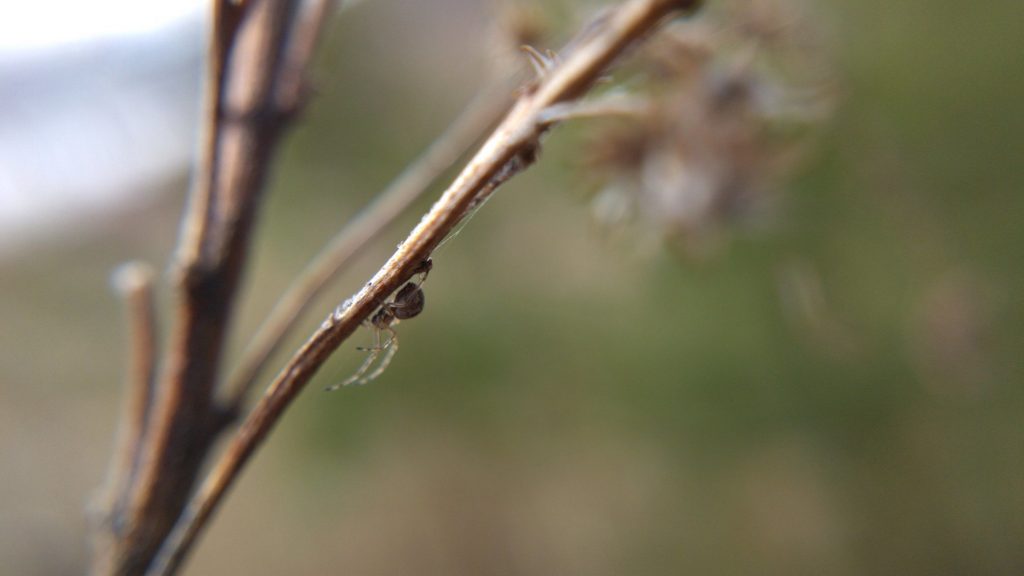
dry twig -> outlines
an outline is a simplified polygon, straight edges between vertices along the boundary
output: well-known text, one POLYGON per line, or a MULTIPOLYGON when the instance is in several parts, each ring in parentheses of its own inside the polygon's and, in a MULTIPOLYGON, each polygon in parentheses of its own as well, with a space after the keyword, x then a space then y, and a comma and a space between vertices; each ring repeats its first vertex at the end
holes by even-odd
POLYGON ((114 456, 102 504, 103 523, 119 521, 123 516, 127 493, 138 467, 141 455, 141 440, 148 421, 154 394, 154 378, 157 342, 157 330, 154 297, 154 272, 150 266, 139 262, 122 264, 112 277, 114 288, 124 298, 128 327, 129 359, 125 387, 125 394, 114 456))
POLYGON ((93 566, 94 574, 143 574, 188 500, 201 466, 227 420, 213 398, 225 336, 248 251, 250 232, 259 206, 270 160, 285 126, 301 106, 304 92, 303 74, 325 16, 333 3, 328 0, 263 0, 259 2, 218 1, 214 3, 203 142, 172 274, 178 296, 174 323, 144 426, 132 432, 138 435, 128 442, 139 446, 131 472, 114 470, 111 479, 129 478, 112 498, 117 503, 99 538, 93 566))

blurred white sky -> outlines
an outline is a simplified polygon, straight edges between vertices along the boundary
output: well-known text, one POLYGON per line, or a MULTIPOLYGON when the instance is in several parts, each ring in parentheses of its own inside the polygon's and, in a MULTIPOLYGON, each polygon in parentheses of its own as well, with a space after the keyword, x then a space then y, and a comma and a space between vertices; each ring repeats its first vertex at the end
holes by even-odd
POLYGON ((0 4, 0 52, 12 53, 43 49, 71 42, 95 40, 117 36, 143 35, 161 30, 171 23, 194 16, 206 4, 205 0, 162 0, 158 2, 141 2, 137 0, 93 0, 86 2, 75 0, 51 0, 47 2, 24 2, 10 1, 0 4))
POLYGON ((115 209, 141 200, 161 183, 186 171, 195 139, 206 1, 200 0, 162 0, 154 3, 135 0, 53 0, 46 2, 1 1, 0 6, 0 258, 19 252, 42 239, 71 235, 115 209))

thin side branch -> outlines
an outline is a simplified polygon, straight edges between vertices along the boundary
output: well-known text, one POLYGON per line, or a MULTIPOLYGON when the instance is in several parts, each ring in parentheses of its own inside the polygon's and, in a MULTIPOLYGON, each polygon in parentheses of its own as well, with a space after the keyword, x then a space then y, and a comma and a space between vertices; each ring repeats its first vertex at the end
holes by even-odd
POLYGON ((204 90, 200 151, 197 161, 196 174, 192 185, 177 247, 176 259, 182 269, 192 262, 198 262, 203 258, 204 246, 210 224, 208 215, 212 209, 217 167, 220 118, 223 107, 225 80, 228 67, 228 61, 235 39, 248 5, 240 2, 235 3, 225 0, 214 0, 212 10, 213 30, 209 38, 209 52, 204 90))
POLYGON ((148 421, 154 395, 154 376, 156 362, 157 326, 154 297, 154 271, 150 265, 139 262, 123 264, 113 275, 113 286, 124 300, 128 327, 129 357, 118 439, 106 489, 105 521, 110 523, 110 532, 117 533, 121 531, 125 522, 124 513, 126 493, 138 466, 143 435, 148 421))
POLYGON ((541 114, 540 120, 545 123, 558 123, 575 119, 615 117, 613 116, 631 117, 644 116, 650 112, 652 104, 645 98, 620 94, 612 94, 595 101, 585 102, 570 102, 553 105, 541 114))
POLYGON ((618 55, 657 26, 662 19, 675 11, 694 7, 697 1, 633 0, 590 27, 569 53, 562 55, 562 62, 549 71, 538 85, 526 88, 504 120, 453 183, 368 284, 327 318, 320 327, 290 360, 246 419, 177 523, 148 574, 155 576, 175 573, 241 470, 272 429, 284 411, 330 355, 403 283, 408 280, 435 248, 479 202, 481 195, 489 194, 496 186, 535 161, 541 135, 551 126, 540 118, 543 111, 554 105, 582 97, 618 55))
POLYGON ((277 106, 280 110, 297 111, 303 107, 308 96, 307 71, 329 18, 336 8, 335 0, 303 0, 298 7, 298 12, 288 37, 278 75, 276 98, 277 106))

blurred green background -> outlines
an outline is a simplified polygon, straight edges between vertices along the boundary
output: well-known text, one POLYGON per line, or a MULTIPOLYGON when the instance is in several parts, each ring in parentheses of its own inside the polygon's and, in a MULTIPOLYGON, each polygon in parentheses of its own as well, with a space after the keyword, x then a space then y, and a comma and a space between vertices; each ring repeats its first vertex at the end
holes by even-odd
MULTIPOLYGON (((787 194, 783 216, 772 230, 741 236, 713 258, 688 262, 665 252, 641 255, 627 242, 609 242, 591 223, 574 157, 579 140, 572 129, 552 136, 536 169, 507 185, 435 259, 424 315, 399 326, 403 347, 387 373, 368 386, 326 395, 319 390, 348 376, 362 360, 354 348, 371 338, 365 330, 343 348, 299 399, 229 498, 189 567, 191 574, 1024 574, 1024 271, 1019 254, 1024 243, 1024 112, 1022 5, 1012 0, 971 3, 929 0, 835 2, 814 7, 824 16, 842 83, 841 106, 787 194)), ((88 558, 86 504, 104 477, 118 410, 125 344, 120 305, 108 289, 108 273, 121 261, 139 257, 162 267, 172 250, 185 180, 158 203, 115 221, 105 231, 4 262, 0 274, 0 573, 78 574, 88 558)), ((455 116, 487 75, 488 9, 466 1, 456 11, 414 1, 374 0, 344 13, 332 27, 316 70, 317 94, 306 119, 285 144, 275 173, 232 343, 234 352, 313 252, 455 116)), ((437 193, 430 194, 342 279, 299 332, 305 334, 379 266, 437 193)))

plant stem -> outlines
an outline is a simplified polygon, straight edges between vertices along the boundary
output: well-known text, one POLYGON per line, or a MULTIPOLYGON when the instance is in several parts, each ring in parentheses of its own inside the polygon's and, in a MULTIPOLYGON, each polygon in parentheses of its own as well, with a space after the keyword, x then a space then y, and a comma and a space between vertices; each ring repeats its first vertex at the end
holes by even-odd
POLYGON ((154 375, 156 359, 157 331, 154 297, 154 272, 149 265, 139 262, 131 262, 120 266, 113 275, 113 285, 124 300, 128 327, 129 357, 122 410, 116 445, 102 504, 102 521, 106 529, 101 533, 108 538, 100 546, 109 547, 114 545, 113 534, 119 533, 124 517, 128 488, 132 483, 140 462, 143 434, 149 420, 154 394, 154 375))

